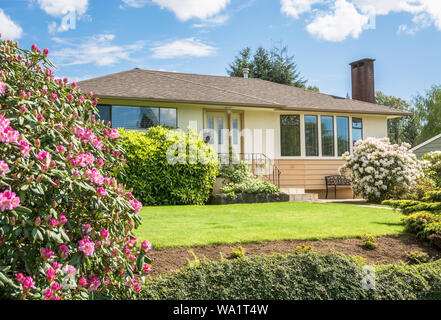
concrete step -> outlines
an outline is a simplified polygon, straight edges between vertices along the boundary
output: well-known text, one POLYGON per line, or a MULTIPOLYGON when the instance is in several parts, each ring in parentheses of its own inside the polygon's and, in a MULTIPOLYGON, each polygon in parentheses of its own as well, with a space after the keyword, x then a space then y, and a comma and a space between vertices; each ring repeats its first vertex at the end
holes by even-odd
POLYGON ((289 194, 289 200, 290 202, 303 201, 317 201, 318 199, 318 194, 308 193, 304 193, 302 194, 289 194))
POLYGON ((292 195, 301 194, 305 194, 305 190, 302 188, 280 188, 281 192, 286 193, 292 195))

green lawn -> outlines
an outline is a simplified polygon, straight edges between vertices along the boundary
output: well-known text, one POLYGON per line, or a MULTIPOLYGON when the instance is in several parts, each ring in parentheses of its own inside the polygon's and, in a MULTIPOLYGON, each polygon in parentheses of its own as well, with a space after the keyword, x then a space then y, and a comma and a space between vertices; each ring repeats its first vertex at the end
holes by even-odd
POLYGON ((143 223, 137 231, 138 239, 149 239, 155 248, 172 247, 182 247, 224 243, 224 244, 273 240, 298 239, 304 240, 357 237, 367 233, 377 236, 386 235, 394 235, 403 233, 403 226, 400 221, 400 213, 392 210, 366 207, 361 207, 345 204, 329 204, 298 202, 288 202, 284 203, 248 204, 210 206, 179 206, 145 207, 140 213, 143 223))

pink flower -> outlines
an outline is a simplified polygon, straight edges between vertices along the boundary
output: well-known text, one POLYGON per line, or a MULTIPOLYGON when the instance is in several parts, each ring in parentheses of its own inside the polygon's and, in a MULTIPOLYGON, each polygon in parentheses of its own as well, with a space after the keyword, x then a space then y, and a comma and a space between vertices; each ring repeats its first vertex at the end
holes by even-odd
POLYGON ((51 161, 52 157, 51 154, 45 151, 41 151, 37 154, 36 158, 41 162, 44 164, 46 164, 51 161))
POLYGON ((4 94, 6 91, 6 84, 4 82, 0 81, 0 94, 4 94))
POLYGON ((144 264, 143 267, 143 272, 146 273, 152 272, 151 271, 151 269, 149 265, 148 264, 144 264))
POLYGON ((112 129, 109 135, 109 138, 113 140, 114 139, 116 139, 120 137, 119 133, 116 129, 112 129))
POLYGON ((106 194, 106 190, 102 187, 97 187, 97 191, 100 196, 105 196, 106 194))
POLYGON ((81 287, 85 288, 86 287, 88 283, 86 279, 83 277, 81 278, 80 278, 78 282, 78 286, 81 287))
POLYGON ((42 257, 44 261, 52 259, 54 255, 54 252, 49 248, 43 248, 45 249, 41 249, 41 257, 42 257))
POLYGON ((61 265, 59 262, 55 261, 51 263, 51 267, 56 270, 60 269, 61 265))
POLYGON ((65 215, 61 215, 59 218, 59 222, 63 225, 67 223, 68 220, 65 215))
POLYGON ((101 173, 98 169, 94 168, 95 169, 89 169, 86 171, 86 175, 92 183, 99 185, 102 185, 104 181, 104 179, 101 173))
POLYGON ((72 94, 68 94, 67 97, 67 98, 71 103, 74 99, 74 98, 72 94))
POLYGON ((20 200, 16 195, 15 193, 10 191, 11 190, 6 190, 2 192, 4 193, 0 193, 0 211, 3 212, 6 210, 12 210, 19 206, 20 202, 20 200))
POLYGON ((109 232, 108 230, 103 228, 100 232, 101 238, 106 239, 109 237, 109 232))
POLYGON ((31 289, 35 289, 34 283, 32 278, 30 276, 26 276, 21 283, 24 291, 27 291, 31 289))
POLYGON ((99 278, 95 276, 92 275, 88 277, 89 282, 89 286, 88 291, 90 292, 95 291, 101 286, 101 282, 99 278))
POLYGON ((51 285, 51 289, 55 292, 59 292, 57 291, 61 290, 62 287, 61 286, 58 282, 54 281, 51 285))
POLYGON ((9 173, 9 168, 7 164, 8 163, 6 163, 2 160, 0 160, 0 171, 2 172, 1 175, 2 176, 4 177, 5 176, 8 171, 9 173))
POLYGON ((136 214, 137 213, 142 209, 142 206, 141 201, 140 203, 137 199, 133 199, 128 202, 132 205, 132 206, 136 214))
POLYGON ((51 226, 49 227, 56 227, 60 224, 59 223, 55 218, 52 218, 50 221, 49 225, 51 226))
POLYGON ((90 241, 86 238, 83 238, 83 239, 79 241, 79 248, 78 246, 79 251, 83 252, 86 257, 92 255, 94 252, 95 247, 95 243, 90 241))
POLYGON ((50 98, 52 101, 56 101, 58 98, 57 94, 53 93, 51 95, 50 93, 50 98))
POLYGON ((22 283, 24 279, 24 275, 22 273, 18 273, 16 276, 16 281, 21 284, 22 283))
POLYGON ((58 152, 62 155, 66 152, 66 148, 64 146, 60 145, 58 146, 57 147, 58 152))
POLYGON ((53 293, 52 289, 49 288, 45 290, 44 289, 43 293, 45 297, 44 300, 51 300, 53 298, 54 292, 53 293))
POLYGON ((39 114, 37 116, 37 121, 40 122, 44 120, 44 119, 43 115, 39 114))
POLYGON ((26 141, 22 140, 19 142, 20 148, 20 150, 23 157, 26 158, 30 156, 30 152, 32 148, 29 145, 26 141))
POLYGON ((61 258, 67 258, 69 254, 69 250, 67 246, 65 245, 60 245, 58 248, 59 253, 61 258))
POLYGON ((57 276, 57 271, 51 267, 46 270, 46 278, 50 284, 57 276))
POLYGON ((48 56, 49 52, 49 51, 46 47, 43 51, 43 55, 45 56, 48 56))
POLYGON ((151 249, 152 245, 151 244, 149 241, 144 240, 141 244, 141 247, 146 251, 152 250, 151 249))

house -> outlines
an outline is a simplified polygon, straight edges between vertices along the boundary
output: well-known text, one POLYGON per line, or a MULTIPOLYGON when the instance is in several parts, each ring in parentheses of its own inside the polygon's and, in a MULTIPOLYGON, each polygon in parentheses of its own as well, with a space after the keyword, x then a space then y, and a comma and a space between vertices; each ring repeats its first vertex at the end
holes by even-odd
POLYGON ((441 153, 441 134, 438 135, 433 137, 418 145, 411 149, 415 154, 418 158, 420 158, 427 153, 435 151, 440 151, 441 153))
MULTIPOLYGON (((245 69, 244 78, 168 72, 135 69, 79 82, 81 92, 93 92, 101 99, 99 108, 101 119, 111 121, 113 127, 143 130, 151 126, 159 125, 183 128, 192 127, 203 134, 207 142, 213 145, 219 154, 228 153, 229 147, 238 155, 267 160, 273 170, 268 174, 277 178, 280 172, 280 187, 317 193, 323 198, 325 186, 325 176, 338 174, 338 169, 343 163, 341 156, 347 151, 351 152, 355 141, 369 137, 387 137, 387 119, 406 116, 410 113, 375 104, 374 77, 374 59, 364 59, 351 64, 353 100, 270 82, 265 80, 249 78, 245 69)), ((349 190, 339 190, 338 197, 345 198, 351 195, 349 190)))

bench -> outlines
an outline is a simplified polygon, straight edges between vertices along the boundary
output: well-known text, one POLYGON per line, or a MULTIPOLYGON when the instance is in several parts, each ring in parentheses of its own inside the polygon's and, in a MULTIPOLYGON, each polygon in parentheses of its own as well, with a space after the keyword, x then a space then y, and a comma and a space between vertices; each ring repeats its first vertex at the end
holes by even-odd
POLYGON ((337 186, 351 186, 351 181, 344 176, 342 175, 334 175, 330 176, 325 176, 326 186, 326 200, 328 197, 328 190, 329 186, 334 186, 334 197, 336 200, 336 194, 337 186))

